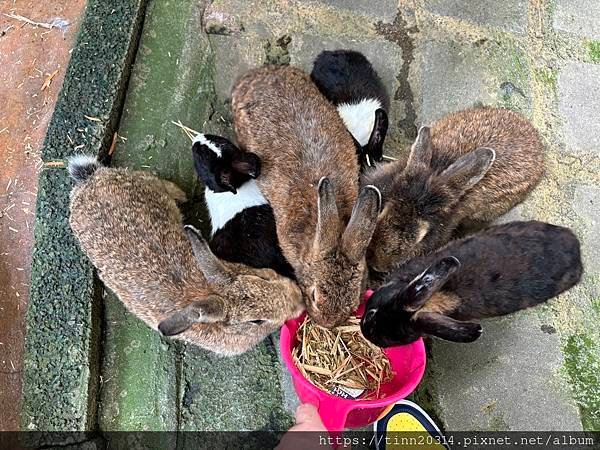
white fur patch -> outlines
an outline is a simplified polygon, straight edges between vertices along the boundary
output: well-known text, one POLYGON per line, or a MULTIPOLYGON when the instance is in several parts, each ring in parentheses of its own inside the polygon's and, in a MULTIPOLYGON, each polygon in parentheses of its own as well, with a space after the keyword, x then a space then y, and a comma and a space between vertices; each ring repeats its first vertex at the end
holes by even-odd
POLYGON ((78 167, 98 164, 98 159, 94 156, 83 154, 78 154, 80 155, 75 155, 68 158, 68 167, 78 167))
POLYGON ((208 147, 211 150, 219 157, 221 157, 222 153, 220 149, 214 142, 207 139, 206 138, 204 134, 201 133, 196 136, 192 142, 195 143, 197 142, 208 147))
POLYGON ((338 112, 347 128, 362 147, 367 144, 374 126, 375 118, 375 111, 381 107, 380 101, 373 98, 366 98, 357 103, 351 104, 344 103, 337 105, 338 112))
POLYGON ((94 156, 83 154, 78 154, 80 155, 75 155, 68 158, 68 171, 72 178, 75 174, 78 168, 86 167, 91 166, 99 166, 99 163, 96 157, 94 156))
POLYGON ((236 195, 230 192, 216 193, 205 187, 205 200, 211 220, 212 231, 212 235, 221 228, 237 214, 247 208, 262 205, 268 203, 258 187, 255 180, 249 180, 238 189, 236 195))

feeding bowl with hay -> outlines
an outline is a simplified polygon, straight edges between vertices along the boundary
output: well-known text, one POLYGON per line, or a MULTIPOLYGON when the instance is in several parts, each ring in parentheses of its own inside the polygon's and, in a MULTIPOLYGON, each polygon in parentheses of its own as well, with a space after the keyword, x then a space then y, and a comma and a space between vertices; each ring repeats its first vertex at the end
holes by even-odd
MULTIPOLYGON (((347 428, 360 428, 374 422, 395 403, 409 395, 421 381, 425 368, 425 349, 422 338, 408 345, 380 349, 367 342, 360 332, 359 319, 364 311, 364 303, 357 311, 354 318, 350 318, 347 324, 328 330, 316 325, 305 314, 298 318, 286 322, 281 331, 280 343, 283 360, 292 377, 295 389, 301 402, 315 405, 326 428, 331 432, 340 432, 347 428)), ((369 298, 373 291, 366 291, 365 300, 369 298)))

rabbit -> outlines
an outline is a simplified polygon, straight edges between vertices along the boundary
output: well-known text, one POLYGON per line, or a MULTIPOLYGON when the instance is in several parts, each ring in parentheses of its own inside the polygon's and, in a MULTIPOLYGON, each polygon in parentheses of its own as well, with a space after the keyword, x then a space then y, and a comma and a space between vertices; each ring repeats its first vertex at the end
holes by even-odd
POLYGON ((473 108, 445 116, 430 127, 422 127, 407 159, 379 166, 364 174, 364 183, 377 186, 383 195, 383 207, 367 256, 368 267, 377 272, 387 273, 411 257, 432 252, 448 242, 459 226, 476 226, 494 220, 525 199, 528 194, 539 182, 544 172, 544 150, 537 131, 527 119, 516 113, 505 109, 487 108, 473 108))
POLYGON ((159 179, 151 173, 101 167, 94 157, 85 156, 69 160, 69 171, 76 184, 71 193, 69 223, 83 251, 97 269, 100 278, 121 300, 129 311, 166 336, 173 336, 221 355, 234 355, 247 351, 281 326, 285 320, 298 316, 303 311, 302 294, 294 282, 268 269, 255 269, 243 265, 223 262, 214 255, 200 233, 191 226, 183 226, 181 214, 176 203, 185 201, 185 194, 174 183, 159 179))
POLYGON ((299 69, 287 66, 264 66, 248 72, 237 81, 232 92, 232 107, 237 140, 240 147, 257 154, 261 160, 263 174, 255 181, 273 209, 280 246, 287 261, 292 265, 310 315, 316 323, 326 327, 332 327, 344 322, 358 306, 366 283, 365 253, 374 229, 381 202, 379 190, 372 186, 365 186, 358 194, 358 165, 352 140, 334 106, 322 95, 306 73, 299 69))
POLYGON ((311 77, 323 95, 336 106, 339 114, 355 141, 361 168, 370 167, 383 160, 383 146, 388 127, 389 96, 379 76, 366 57, 359 52, 348 50, 322 51, 314 61, 311 77))
POLYGON ((579 241, 569 229, 537 221, 528 221, 498 225, 466 238, 453 241, 433 254, 416 257, 408 261, 389 277, 386 284, 376 291, 367 302, 365 312, 361 320, 361 331, 368 340, 381 347, 407 344, 426 334, 456 342, 472 342, 482 334, 482 327, 472 320, 505 315, 543 303, 578 283, 583 272, 579 241))
POLYGON ((226 138, 207 134, 200 134, 194 138, 192 149, 196 173, 205 186, 204 196, 212 227, 210 246, 217 257, 226 261, 240 263, 257 268, 269 268, 286 277, 295 279, 294 271, 283 255, 277 239, 275 220, 272 209, 260 191, 254 178, 260 174, 260 160, 256 155, 242 151, 226 138), (243 170, 239 176, 224 176, 224 174, 231 174, 243 170), (246 179, 245 174, 251 178, 246 179))

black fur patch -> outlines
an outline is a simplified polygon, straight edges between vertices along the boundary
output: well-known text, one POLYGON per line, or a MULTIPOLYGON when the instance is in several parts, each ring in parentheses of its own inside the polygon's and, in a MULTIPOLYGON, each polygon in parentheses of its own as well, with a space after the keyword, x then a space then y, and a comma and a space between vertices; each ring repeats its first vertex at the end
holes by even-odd
POLYGON ((257 268, 271 268, 280 274, 295 280, 294 270, 284 257, 278 242, 274 215, 270 205, 261 205, 244 209, 217 231, 210 242, 210 246, 216 256, 227 261, 240 263, 257 268))

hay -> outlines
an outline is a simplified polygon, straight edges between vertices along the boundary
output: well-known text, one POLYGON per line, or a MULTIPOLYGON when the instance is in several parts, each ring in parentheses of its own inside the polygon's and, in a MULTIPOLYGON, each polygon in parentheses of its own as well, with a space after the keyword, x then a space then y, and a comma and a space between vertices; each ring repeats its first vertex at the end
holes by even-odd
POLYGON ((298 344, 293 350, 292 355, 295 364, 305 378, 321 390, 338 395, 341 389, 348 388, 363 391, 360 399, 378 398, 381 385, 391 380, 394 376, 388 359, 383 350, 366 340, 360 330, 360 318, 352 317, 344 324, 332 329, 328 329, 315 324, 308 316, 297 331, 298 344))

